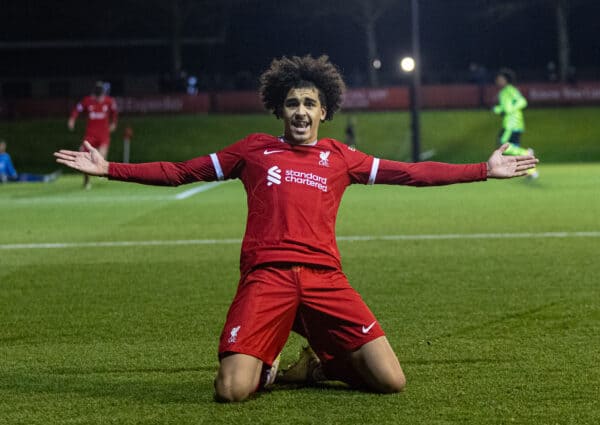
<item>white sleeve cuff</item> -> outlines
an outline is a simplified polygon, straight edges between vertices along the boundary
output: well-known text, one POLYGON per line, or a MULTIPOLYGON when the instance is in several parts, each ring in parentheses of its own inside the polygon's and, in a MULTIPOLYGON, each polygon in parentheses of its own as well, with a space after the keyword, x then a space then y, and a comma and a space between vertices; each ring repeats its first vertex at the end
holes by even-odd
POLYGON ((217 155, 216 153, 211 153, 210 155, 215 171, 218 182, 224 180, 224 176, 222 168, 217 155))
POLYGON ((375 182, 376 176, 378 171, 380 160, 379 158, 374 158, 373 161, 367 185, 373 185, 375 182))

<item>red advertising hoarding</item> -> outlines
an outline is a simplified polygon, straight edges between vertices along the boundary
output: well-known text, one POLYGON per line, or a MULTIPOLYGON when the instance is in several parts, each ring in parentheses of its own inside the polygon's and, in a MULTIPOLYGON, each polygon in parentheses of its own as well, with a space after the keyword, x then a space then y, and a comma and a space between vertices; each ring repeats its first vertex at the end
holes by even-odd
MULTIPOLYGON (((264 109, 257 91, 231 91, 209 94, 188 95, 182 94, 126 97, 116 97, 120 114, 152 114, 157 113, 188 114, 213 112, 226 113, 262 113, 264 109)), ((421 107, 425 109, 440 109, 488 107, 496 103, 498 89, 494 86, 466 85, 423 85, 421 93, 421 107)), ((576 84, 542 83, 521 84, 517 86, 528 100, 530 106, 552 106, 600 104, 600 82, 581 82, 576 84)), ((407 110, 410 106, 409 88, 405 86, 349 89, 345 95, 342 106, 344 110, 380 111, 385 110, 407 110)), ((58 116, 67 117, 75 102, 75 99, 19 99, 15 100, 0 100, 0 117, 11 119, 58 116)))

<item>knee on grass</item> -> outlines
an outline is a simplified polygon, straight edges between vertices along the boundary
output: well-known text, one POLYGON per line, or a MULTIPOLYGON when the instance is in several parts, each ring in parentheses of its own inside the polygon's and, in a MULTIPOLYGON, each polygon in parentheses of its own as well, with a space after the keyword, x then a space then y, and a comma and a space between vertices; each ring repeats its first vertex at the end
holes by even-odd
POLYGON ((406 379, 403 373, 398 373, 394 374, 391 374, 382 379, 377 382, 375 390, 381 393, 388 394, 401 392, 405 389, 406 383, 406 379))
POLYGON ((248 355, 240 354, 232 354, 222 358, 221 362, 215 383, 216 399, 222 402, 237 402, 245 400, 258 389, 263 362, 257 358, 248 355))
POLYGON ((249 398, 256 388, 256 385, 231 377, 228 380, 225 376, 223 379, 216 378, 215 383, 215 397, 216 401, 225 403, 232 402, 240 402, 249 398))

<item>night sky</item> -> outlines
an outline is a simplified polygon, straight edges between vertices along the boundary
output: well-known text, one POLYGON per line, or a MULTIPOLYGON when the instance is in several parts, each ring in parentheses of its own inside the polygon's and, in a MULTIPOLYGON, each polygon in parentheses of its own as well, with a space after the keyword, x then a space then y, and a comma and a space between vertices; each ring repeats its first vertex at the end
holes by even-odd
MULTIPOLYGON (((74 1, 50 2, 25 0, 3 2, 0 18, 3 65, 0 70, 0 78, 66 77, 83 75, 160 74, 170 71, 171 57, 167 46, 42 49, 7 48, 7 42, 130 38, 143 39, 169 37, 168 1, 151 0, 145 1, 130 0, 95 2, 74 1)), ((273 57, 296 54, 328 54, 350 80, 365 81, 367 64, 364 35, 350 19, 338 16, 319 16, 313 4, 308 0, 306 8, 290 12, 287 0, 271 1, 236 1, 236 6, 226 11, 223 2, 199 1, 187 16, 183 30, 185 37, 202 37, 217 34, 223 21, 228 23, 225 43, 212 46, 187 45, 183 52, 183 68, 202 77, 214 79, 217 74, 254 81, 259 72, 267 66, 273 57)), ((484 19, 476 6, 485 3, 480 0, 421 0, 421 38, 424 80, 434 82, 467 78, 468 63, 477 62, 492 71, 502 66, 511 66, 523 74, 537 79, 549 60, 556 60, 555 16, 549 8, 533 7, 503 20, 484 19)), ((569 12, 572 63, 581 75, 600 79, 600 38, 596 30, 600 7, 599 1, 579 1, 569 12)), ((381 77, 389 83, 398 78, 397 61, 401 56, 410 52, 410 28, 409 1, 397 1, 379 22, 377 36, 382 64, 381 77)), ((345 2, 336 0, 321 0, 342 6, 345 2)))

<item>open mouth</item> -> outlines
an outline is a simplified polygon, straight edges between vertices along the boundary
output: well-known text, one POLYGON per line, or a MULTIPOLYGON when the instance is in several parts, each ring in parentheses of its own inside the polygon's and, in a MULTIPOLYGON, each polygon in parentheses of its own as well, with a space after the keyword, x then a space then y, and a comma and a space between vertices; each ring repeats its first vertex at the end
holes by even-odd
POLYGON ((296 133, 302 134, 307 133, 310 129, 310 123, 307 121, 292 121, 291 126, 292 130, 296 133))

